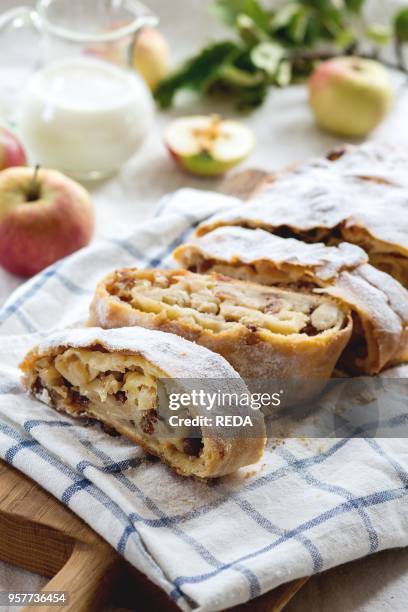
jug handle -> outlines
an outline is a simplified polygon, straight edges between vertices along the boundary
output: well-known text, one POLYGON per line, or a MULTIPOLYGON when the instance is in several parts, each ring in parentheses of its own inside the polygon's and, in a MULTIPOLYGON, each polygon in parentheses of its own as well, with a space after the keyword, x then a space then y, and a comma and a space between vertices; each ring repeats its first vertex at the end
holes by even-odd
POLYGON ((10 25, 16 28, 26 25, 34 25, 34 16, 35 12, 31 7, 27 6, 21 6, 9 10, 4 13, 0 15, 0 32, 10 25))

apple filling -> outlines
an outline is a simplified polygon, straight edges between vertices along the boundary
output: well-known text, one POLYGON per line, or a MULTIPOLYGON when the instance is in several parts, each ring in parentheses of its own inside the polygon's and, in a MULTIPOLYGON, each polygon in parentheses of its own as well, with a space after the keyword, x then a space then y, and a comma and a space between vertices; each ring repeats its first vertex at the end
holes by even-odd
POLYGON ((237 256, 229 261, 215 258, 187 246, 183 245, 174 254, 176 261, 189 271, 197 274, 215 273, 219 275, 228 276, 235 279, 268 286, 279 286, 289 289, 312 291, 317 285, 313 282, 313 278, 306 275, 303 267, 295 264, 286 264, 274 265, 273 260, 257 260, 241 262, 237 256))
POLYGON ((118 431, 131 436, 135 435, 148 441, 150 446, 156 442, 172 451, 198 457, 203 447, 201 438, 192 436, 190 427, 177 425, 177 431, 170 427, 167 394, 163 384, 158 378, 160 374, 154 367, 141 357, 122 353, 111 353, 98 346, 88 348, 68 348, 56 355, 43 357, 37 361, 35 369, 31 376, 31 389, 34 395, 54 408, 76 416, 84 416, 93 418, 103 423, 109 433, 114 434, 118 431))
POLYGON ((289 335, 302 334, 313 336, 331 330, 338 330, 344 328, 347 318, 344 311, 334 300, 320 296, 243 282, 219 275, 208 275, 196 274, 185 271, 149 270, 131 270, 117 271, 112 280, 107 286, 107 292, 140 311, 161 316, 167 320, 177 320, 196 330, 202 329, 215 334, 240 326, 256 332, 266 340, 275 334, 289 335))
MULTIPOLYGON (((367 253, 370 264, 382 271, 388 273, 401 283, 404 287, 408 287, 407 256, 403 253, 399 253, 388 244, 375 238, 366 230, 359 225, 351 225, 345 221, 329 228, 318 227, 307 230, 294 229, 286 225, 275 227, 265 224, 261 224, 257 221, 242 220, 232 221, 227 224, 232 227, 237 226, 242 228, 255 230, 260 228, 270 232, 275 236, 286 239, 290 238, 310 244, 323 243, 329 247, 337 246, 344 241, 358 246, 367 253)), ((197 232, 198 237, 208 232, 204 224, 197 232)), ((205 264, 196 270, 206 272, 211 266, 205 268, 205 264)), ((224 226, 216 223, 212 229, 224 226)))

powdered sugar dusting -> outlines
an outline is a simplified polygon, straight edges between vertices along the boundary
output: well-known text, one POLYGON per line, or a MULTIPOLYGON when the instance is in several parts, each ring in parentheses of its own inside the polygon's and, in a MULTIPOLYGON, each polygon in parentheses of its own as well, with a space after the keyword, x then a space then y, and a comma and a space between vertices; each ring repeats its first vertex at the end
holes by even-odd
MULTIPOLYGON (((221 225, 240 225, 263 228, 273 231, 280 227, 285 226, 297 231, 309 231, 318 228, 332 229, 341 224, 346 224, 348 228, 362 228, 367 230, 372 237, 387 243, 404 252, 408 250, 408 179, 401 180, 404 161, 401 153, 395 156, 399 159, 398 170, 392 168, 392 161, 385 162, 387 148, 384 144, 380 154, 376 149, 377 145, 371 144, 370 148, 359 150, 354 148, 352 153, 334 162, 326 159, 314 160, 295 169, 291 174, 287 174, 272 183, 249 204, 243 204, 213 216, 198 227, 197 234, 204 234, 221 225), (374 158, 373 168, 370 172, 370 161, 374 158), (384 172, 380 171, 384 162, 384 172)), ((405 168, 408 167, 408 155, 405 155, 405 168)))
POLYGON ((364 265, 359 268, 358 271, 361 277, 367 282, 382 292, 389 307, 398 314, 402 321, 406 324, 408 324, 408 292, 401 284, 388 274, 377 269, 370 265, 364 265))
POLYGON ((291 265, 311 268, 315 276, 323 280, 327 280, 337 276, 341 270, 352 269, 359 265, 368 261, 367 255, 360 247, 347 243, 342 243, 337 247, 328 247, 321 243, 308 244, 292 238, 284 239, 263 230, 251 230, 237 226, 230 227, 220 227, 192 243, 178 248, 178 260, 183 262, 183 253, 198 253, 207 259, 212 259, 229 264, 240 262, 247 264, 254 264, 264 261, 271 262, 278 267, 282 263, 291 265))
POLYGON ((352 145, 348 145, 344 147, 344 151, 335 162, 335 170, 344 174, 350 174, 354 176, 367 177, 372 177, 404 187, 408 187, 408 175, 407 171, 408 161, 408 142, 404 142, 392 143, 380 141, 369 141, 358 146, 352 145))
POLYGON ((151 330, 139 327, 104 330, 99 328, 86 328, 65 330, 53 333, 48 339, 39 345, 38 351, 43 354, 50 349, 68 346, 78 348, 84 348, 96 344, 100 344, 110 351, 124 351, 133 352, 140 355, 163 371, 168 377, 181 378, 222 378, 226 379, 239 378, 239 376, 223 357, 199 345, 195 344, 175 335, 155 330, 151 330))
MULTIPOLYGON (((339 277, 334 285, 323 290, 327 294, 337 297, 347 302, 370 319, 373 325, 384 333, 399 336, 402 331, 402 323, 400 318, 396 312, 391 308, 386 293, 377 287, 367 281, 361 273, 359 269, 352 272, 343 272, 339 277)), ((367 264, 372 270, 376 270, 367 264)))
POLYGON ((221 227, 198 239, 192 244, 179 247, 176 252, 176 258, 187 266, 201 257, 202 261, 211 267, 222 264, 224 273, 239 277, 247 270, 253 281, 273 286, 276 282, 275 272, 284 265, 279 283, 307 282, 315 284, 317 292, 327 294, 350 306, 366 324, 364 332, 370 336, 370 346, 375 345, 376 349, 366 361, 365 367, 369 373, 375 372, 402 354, 406 343, 406 329, 408 325, 408 292, 397 280, 367 263, 367 255, 359 247, 341 242, 338 247, 327 247, 321 243, 307 244, 295 239, 284 239, 259 229, 254 230, 237 227, 221 227), (261 267, 256 265, 261 263, 268 264, 261 267))

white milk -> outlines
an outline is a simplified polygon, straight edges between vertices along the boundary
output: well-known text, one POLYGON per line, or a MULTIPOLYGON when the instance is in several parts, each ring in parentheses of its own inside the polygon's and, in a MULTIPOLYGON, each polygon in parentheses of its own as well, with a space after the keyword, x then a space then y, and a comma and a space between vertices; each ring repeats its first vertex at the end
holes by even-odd
POLYGON ((34 75, 29 82, 22 99, 20 123, 21 135, 34 164, 38 163, 45 167, 56 168, 81 178, 94 178, 114 173, 137 150, 152 124, 153 108, 151 97, 144 83, 137 74, 95 59, 80 58, 53 63, 34 75))

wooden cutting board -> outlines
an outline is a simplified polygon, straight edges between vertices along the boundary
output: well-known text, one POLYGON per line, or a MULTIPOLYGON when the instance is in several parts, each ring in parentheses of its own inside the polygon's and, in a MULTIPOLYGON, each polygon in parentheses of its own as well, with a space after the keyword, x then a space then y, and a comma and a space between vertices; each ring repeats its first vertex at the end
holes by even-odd
MULTIPOLYGON (((179 610, 163 591, 151 583, 148 579, 129 564, 108 544, 79 518, 45 490, 15 469, 0 460, 0 559, 7 562, 49 578, 43 591, 66 591, 69 595, 69 604, 63 608, 67 612, 88 612, 92 610, 100 611, 109 597, 111 605, 123 609, 136 609, 140 612, 155 610, 162 612, 175 612, 179 610)), ((248 603, 234 608, 235 612, 280 612, 288 602, 309 578, 305 577, 284 585, 248 603)), ((222 191, 247 199, 269 178, 264 171, 248 170, 228 178, 222 185, 222 191)), ((33 609, 41 611, 58 609, 45 606, 33 609)), ((22 609, 31 612, 33 607, 22 609)))

